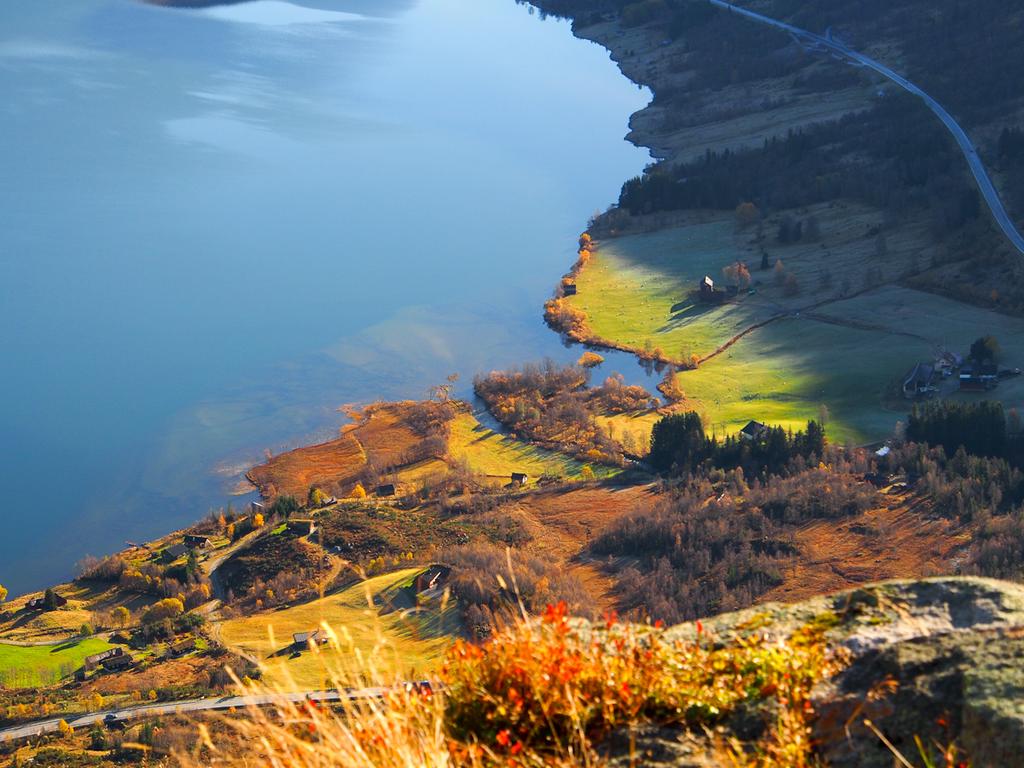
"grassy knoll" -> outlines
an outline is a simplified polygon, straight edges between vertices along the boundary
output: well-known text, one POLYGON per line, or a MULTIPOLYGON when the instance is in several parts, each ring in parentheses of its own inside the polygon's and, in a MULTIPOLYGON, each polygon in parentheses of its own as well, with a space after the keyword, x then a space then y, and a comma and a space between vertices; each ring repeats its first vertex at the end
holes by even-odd
MULTIPOLYGON (((542 475, 551 474, 573 479, 580 479, 584 464, 568 456, 520 441, 496 432, 482 425, 470 414, 461 413, 452 423, 449 451, 451 458, 457 461, 465 460, 473 471, 496 478, 509 479, 512 472, 525 472, 533 482, 542 475)), ((616 472, 613 468, 596 465, 591 467, 597 477, 607 476, 616 472)))
POLYGON ((337 671, 342 679, 350 678, 358 654, 365 658, 372 654, 383 675, 407 677, 427 672, 449 644, 458 627, 455 608, 450 606, 442 616, 433 607, 421 614, 404 612, 410 602, 398 591, 412 580, 423 568, 409 568, 367 580, 328 597, 291 608, 225 621, 220 626, 222 639, 228 645, 261 661, 266 667, 266 675, 269 683, 295 689, 319 688, 324 684, 326 671, 337 671), (329 646, 319 654, 307 650, 294 659, 285 649, 291 642, 292 634, 317 628, 324 622, 338 633, 341 652, 329 646))
POLYGON ((764 327, 696 370, 677 374, 689 405, 701 412, 707 426, 721 435, 735 432, 751 419, 796 429, 804 427, 809 419, 818 419, 821 404, 825 404, 832 415, 826 428, 831 440, 861 442, 870 436, 886 435, 907 409, 888 411, 883 404, 883 394, 892 380, 902 374, 910 361, 928 353, 928 346, 877 332, 857 330, 792 317, 764 327))
POLYGON ((54 645, 30 646, 18 646, 0 643, 0 686, 15 687, 35 687, 52 685, 69 676, 81 666, 86 656, 102 652, 112 647, 105 639, 95 638, 77 639, 54 645))

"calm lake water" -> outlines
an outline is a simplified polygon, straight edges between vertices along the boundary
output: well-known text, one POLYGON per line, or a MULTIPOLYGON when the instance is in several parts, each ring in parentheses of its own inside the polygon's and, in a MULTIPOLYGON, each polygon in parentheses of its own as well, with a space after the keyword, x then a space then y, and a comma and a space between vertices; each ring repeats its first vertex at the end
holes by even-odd
MULTIPOLYGON (((540 321, 542 303, 573 256, 575 238, 588 216, 614 199, 622 180, 641 171, 648 155, 623 141, 628 116, 649 98, 623 78, 602 49, 573 38, 566 23, 540 19, 511 0, 261 0, 186 11, 128 0, 5 0, 0 11, 0 481, 3 489, 0 579, 14 594, 69 576, 76 560, 174 529, 229 501, 244 469, 264 455, 332 434, 343 420, 334 409, 346 402, 419 395, 450 372, 460 372, 467 386, 474 372, 548 356, 576 359, 540 321)), ((621 360, 629 375, 640 371, 632 360, 621 360)))

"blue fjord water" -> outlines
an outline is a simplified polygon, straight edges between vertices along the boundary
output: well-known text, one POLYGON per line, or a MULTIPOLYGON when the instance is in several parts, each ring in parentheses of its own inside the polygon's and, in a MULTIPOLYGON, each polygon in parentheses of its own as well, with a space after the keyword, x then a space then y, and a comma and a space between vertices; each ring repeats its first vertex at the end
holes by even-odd
POLYGON ((245 468, 264 454, 332 434, 342 402, 417 396, 449 373, 460 372, 465 386, 474 372, 542 357, 575 358, 540 321, 541 304, 573 257, 574 238, 589 215, 615 198, 621 181, 641 170, 647 155, 623 141, 627 116, 649 98, 620 76, 604 50, 573 38, 565 22, 541 19, 511 0, 260 0, 186 9, 126 0, 6 1, 0 11, 0 483, 0 581, 17 594, 69 576, 74 561, 176 528, 229 501, 245 468))

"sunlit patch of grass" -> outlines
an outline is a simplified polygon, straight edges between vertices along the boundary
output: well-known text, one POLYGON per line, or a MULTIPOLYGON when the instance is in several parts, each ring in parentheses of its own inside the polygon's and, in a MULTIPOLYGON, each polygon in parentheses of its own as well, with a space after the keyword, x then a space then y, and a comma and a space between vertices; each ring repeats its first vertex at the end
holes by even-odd
POLYGON ((695 353, 702 356, 712 351, 744 327, 767 318, 776 311, 771 304, 755 299, 714 307, 698 304, 693 295, 699 281, 706 273, 718 281, 723 267, 735 261, 738 256, 734 223, 731 217, 724 216, 715 221, 654 233, 604 241, 577 277, 578 294, 566 299, 569 306, 585 312, 592 335, 636 350, 659 349, 670 359, 683 360, 695 353))
POLYGON ((631 441, 636 451, 642 454, 648 450, 654 425, 664 416, 656 410, 608 415, 597 415, 594 420, 614 439, 627 444, 631 441))
MULTIPOLYGON (((470 414, 463 413, 456 416, 451 425, 449 452, 453 460, 466 462, 472 471, 508 483, 512 472, 528 473, 531 483, 544 475, 556 476, 576 481, 583 476, 585 464, 565 455, 496 432, 482 425, 470 414)), ((594 464, 592 471, 597 477, 613 474, 618 470, 594 464)))
POLYGON ((422 567, 404 569, 373 578, 318 600, 288 608, 224 621, 219 626, 222 640, 230 647, 262 664, 267 683, 288 690, 316 689, 352 667, 356 660, 376 655, 378 670, 390 679, 399 675, 427 673, 438 664, 460 628, 455 605, 425 607, 420 610, 406 610, 414 607, 412 599, 401 604, 397 590, 407 585, 422 571, 422 567), (313 630, 324 625, 335 628, 344 641, 315 653, 304 650, 298 654, 289 652, 293 634, 313 630))
POLYGON ((73 638, 67 641, 51 645, 21 646, 0 644, 0 686, 19 687, 33 687, 51 685, 66 677, 80 667, 87 656, 105 651, 113 647, 106 640, 96 637, 83 638, 73 638))

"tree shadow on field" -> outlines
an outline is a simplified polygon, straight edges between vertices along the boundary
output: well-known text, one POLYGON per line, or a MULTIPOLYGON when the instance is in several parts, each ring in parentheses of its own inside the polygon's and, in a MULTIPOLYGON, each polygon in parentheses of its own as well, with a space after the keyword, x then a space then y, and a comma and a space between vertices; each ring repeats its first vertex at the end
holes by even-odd
POLYGON ((57 653, 77 647, 82 642, 83 638, 81 637, 77 637, 65 641, 55 646, 51 649, 50 653, 57 653))
POLYGON ((716 304, 708 304, 702 303, 694 297, 690 297, 673 305, 670 310, 671 314, 669 321, 659 328, 657 332, 662 333, 673 330, 686 322, 697 318, 722 305, 716 304))

